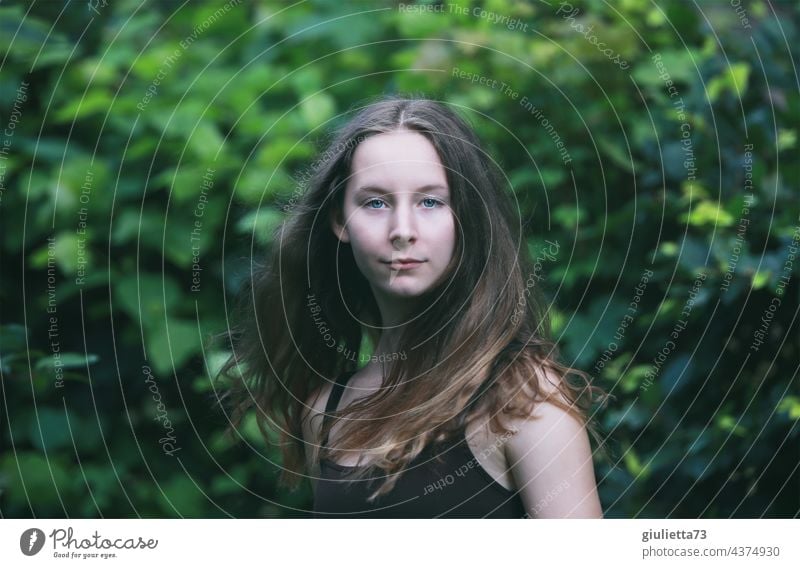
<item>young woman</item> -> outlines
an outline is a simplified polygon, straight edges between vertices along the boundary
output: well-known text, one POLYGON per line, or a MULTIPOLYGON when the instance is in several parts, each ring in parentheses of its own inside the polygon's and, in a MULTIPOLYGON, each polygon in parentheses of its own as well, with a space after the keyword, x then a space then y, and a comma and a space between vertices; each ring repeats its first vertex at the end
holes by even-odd
POLYGON ((588 431, 597 436, 588 412, 602 390, 591 385, 585 373, 560 365, 552 342, 526 244, 498 169, 466 122, 446 105, 425 99, 385 97, 361 109, 339 131, 315 165, 303 197, 289 207, 287 220, 274 234, 270 263, 256 271, 245 304, 253 316, 236 337, 234 354, 222 372, 240 379, 232 394, 232 424, 238 425, 247 412, 254 411, 268 443, 278 431, 283 459, 282 483, 294 488, 307 476, 314 489, 314 516, 349 517, 603 517, 597 493, 588 431))

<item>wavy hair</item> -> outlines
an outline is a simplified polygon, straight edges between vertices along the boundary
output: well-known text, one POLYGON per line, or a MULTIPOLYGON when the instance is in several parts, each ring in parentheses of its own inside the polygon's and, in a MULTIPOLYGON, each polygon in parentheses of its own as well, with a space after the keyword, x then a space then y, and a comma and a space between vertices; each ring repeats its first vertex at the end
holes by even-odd
POLYGON ((334 461, 355 449, 362 453, 361 463, 351 474, 355 480, 379 473, 381 482, 370 500, 391 490, 404 469, 428 444, 445 442, 472 421, 488 420, 494 433, 509 435, 506 418, 530 418, 535 404, 548 399, 580 420, 603 447, 590 412, 593 404, 608 397, 584 372, 561 364, 551 333, 540 288, 525 283, 535 272, 499 168, 486 152, 468 122, 443 103, 417 97, 385 96, 361 108, 337 130, 311 171, 306 190, 274 234, 266 263, 257 266, 242 298, 243 321, 233 334, 233 353, 220 372, 234 382, 227 395, 234 430, 249 411, 256 411, 258 425, 268 444, 278 431, 283 467, 279 483, 296 489, 310 464, 306 464, 301 423, 311 395, 340 374, 357 369, 357 359, 347 354, 360 353, 365 337, 376 345, 382 318, 369 284, 356 265, 350 244, 339 242, 329 224, 330 216, 342 214, 344 191, 357 145, 372 135, 406 129, 424 135, 434 146, 446 171, 457 228, 455 251, 443 278, 420 298, 425 308, 401 329, 398 352, 407 354, 406 360, 390 365, 381 389, 332 414, 317 443, 326 437, 334 423, 341 422, 336 448, 314 445, 311 463, 323 457, 334 461))

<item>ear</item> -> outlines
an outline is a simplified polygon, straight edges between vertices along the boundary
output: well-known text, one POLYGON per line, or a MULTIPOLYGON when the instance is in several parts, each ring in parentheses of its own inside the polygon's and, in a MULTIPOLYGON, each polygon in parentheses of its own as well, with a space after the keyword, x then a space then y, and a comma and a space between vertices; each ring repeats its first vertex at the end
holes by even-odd
POLYGON ((342 220, 342 211, 338 208, 331 208, 329 219, 332 231, 339 240, 344 243, 349 243, 350 239, 348 230, 342 220))

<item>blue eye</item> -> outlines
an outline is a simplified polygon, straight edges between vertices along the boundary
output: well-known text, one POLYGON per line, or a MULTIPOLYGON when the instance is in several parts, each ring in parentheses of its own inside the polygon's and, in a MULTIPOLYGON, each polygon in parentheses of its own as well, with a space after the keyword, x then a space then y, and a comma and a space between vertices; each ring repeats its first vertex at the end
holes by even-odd
MULTIPOLYGON (((365 202, 364 202, 363 206, 370 209, 380 209, 385 208, 386 204, 382 199, 376 198, 372 198, 365 202)), ((444 206, 444 202, 440 200, 433 198, 425 198, 421 201, 424 205, 424 208, 434 208, 444 206)))
POLYGON ((433 198, 425 198, 424 200, 423 198, 423 203, 426 202, 431 202, 434 204, 430 207, 425 207, 428 208, 433 208, 437 206, 442 206, 445 204, 441 201, 433 198))
POLYGON ((378 209, 378 207, 371 207, 371 204, 375 203, 384 204, 382 200, 375 198, 368 200, 364 205, 372 209, 378 209))

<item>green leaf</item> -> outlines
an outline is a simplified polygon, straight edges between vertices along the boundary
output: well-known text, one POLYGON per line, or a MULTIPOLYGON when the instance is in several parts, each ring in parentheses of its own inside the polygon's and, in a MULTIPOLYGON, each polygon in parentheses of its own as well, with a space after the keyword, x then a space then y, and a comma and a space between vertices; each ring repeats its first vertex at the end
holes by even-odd
POLYGON ((743 98, 747 89, 750 67, 747 62, 737 62, 729 65, 722 74, 712 79, 708 84, 708 100, 712 103, 716 102, 722 92, 728 91, 734 95, 738 100, 743 98))
POLYGON ((88 273, 93 263, 93 256, 89 247, 89 240, 88 236, 78 235, 73 231, 61 232, 56 236, 54 248, 54 257, 56 263, 64 274, 71 276, 77 273, 79 266, 79 259, 87 261, 85 267, 88 273))
POLYGON ((602 296, 594 300, 588 309, 575 315, 567 325, 564 333, 569 353, 576 357, 576 362, 580 365, 586 365, 595 360, 610 344, 622 318, 626 312, 628 306, 625 302, 606 296, 602 296))
POLYGON ((148 357, 152 362, 155 370, 160 373, 169 373, 174 368, 178 369, 185 364, 189 357, 201 351, 201 341, 197 323, 189 320, 180 320, 169 318, 169 333, 163 323, 163 319, 161 325, 152 326, 146 333, 148 357))
POLYGON ((581 207, 573 205, 560 205, 553 212, 553 219, 557 222, 565 229, 572 231, 581 223, 581 219, 586 217, 586 213, 581 207))
POLYGON ((681 214, 681 220, 695 226, 700 226, 709 225, 721 227, 726 227, 731 226, 734 222, 734 217, 717 203, 703 200, 693 207, 692 212, 681 214))
POLYGON ((277 210, 269 208, 263 208, 249 212, 237 223, 236 228, 239 233, 253 237, 258 244, 267 244, 269 243, 274 231, 284 220, 284 215, 277 210))
POLYGON ((777 407, 777 413, 787 413, 789 420, 800 420, 800 397, 794 396, 787 396, 781 400, 777 407))
POLYGON ((737 426, 737 422, 736 418, 730 415, 725 414, 717 417, 716 424, 717 427, 726 432, 730 432, 737 436, 742 437, 747 436, 747 430, 741 425, 741 421, 737 426))
POLYGON ((623 458, 628 470, 632 475, 641 479, 645 478, 649 475, 648 467, 643 466, 639 458, 632 448, 628 448, 625 453, 623 458))
POLYGON ((163 322, 164 314, 169 312, 176 304, 180 297, 180 291, 178 285, 169 277, 162 277, 156 274, 140 273, 121 277, 119 283, 115 288, 117 304, 124 310, 136 321, 141 317, 145 326, 152 322, 163 322))
POLYGON ((73 47, 66 36, 54 31, 53 27, 24 12, 20 5, 10 7, 0 7, 0 53, 7 54, 12 60, 19 61, 30 67, 36 69, 50 65, 64 63, 69 57, 73 47))
POLYGON ((796 130, 792 129, 787 129, 781 128, 778 132, 778 138, 777 142, 776 147, 778 151, 782 151, 791 149, 795 147, 797 139, 797 134, 796 130))
POLYGON ((94 89, 88 91, 84 97, 74 99, 68 103, 54 114, 54 120, 57 122, 72 122, 89 116, 96 113, 105 115, 109 110, 112 100, 111 95, 101 90, 94 89))
POLYGON ((627 172, 633 172, 635 167, 638 171, 641 165, 635 161, 630 153, 630 149, 625 147, 621 144, 617 144, 611 140, 605 137, 598 137, 600 151, 611 160, 611 162, 627 172))
POLYGON ((752 288, 755 290, 760 289, 764 287, 770 282, 771 272, 767 270, 768 271, 759 270, 753 274, 752 281, 752 288))
MULTIPOLYGON (((87 365, 91 365, 95 363, 99 360, 98 356, 93 354, 85 355, 77 353, 61 353, 59 359, 61 368, 72 368, 85 369, 87 365)), ((37 370, 49 370, 53 369, 55 360, 51 357, 47 357, 37 362, 36 367, 37 370)))
POLYGON ((308 128, 312 130, 320 126, 334 116, 336 111, 336 106, 332 97, 325 93, 319 93, 303 101, 300 105, 300 112, 308 128))

